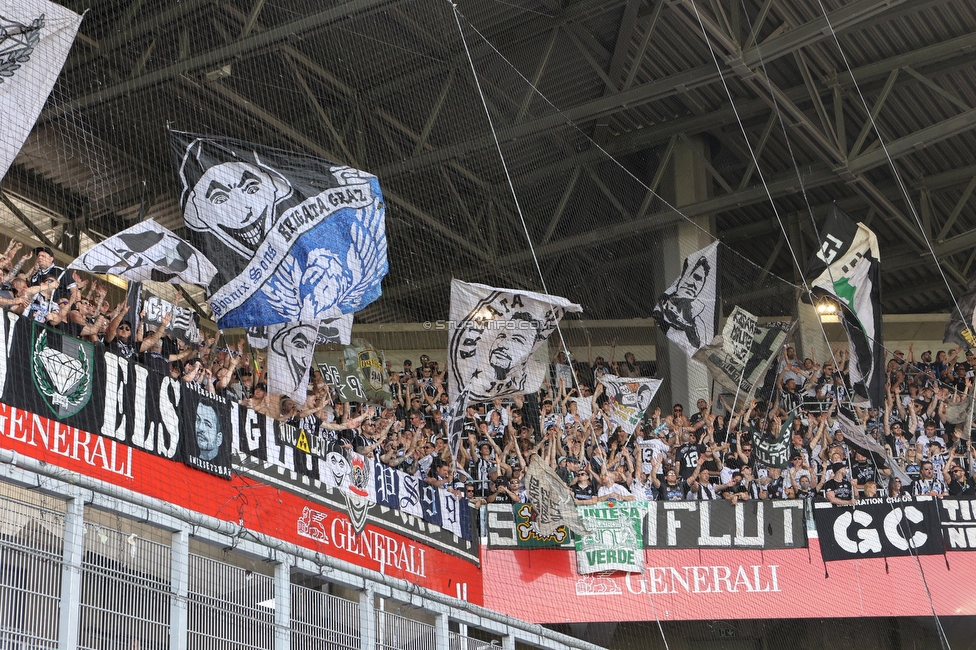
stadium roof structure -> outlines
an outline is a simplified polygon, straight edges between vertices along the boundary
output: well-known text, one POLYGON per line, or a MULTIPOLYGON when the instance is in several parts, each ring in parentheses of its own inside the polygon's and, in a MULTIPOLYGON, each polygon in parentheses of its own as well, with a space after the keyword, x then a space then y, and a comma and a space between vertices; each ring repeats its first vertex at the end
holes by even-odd
POLYGON ((87 14, 51 99, 2 186, 6 232, 48 241, 70 255, 132 224, 145 196, 148 216, 176 230, 183 225, 166 128, 225 135, 329 158, 377 174, 387 197, 391 268, 381 300, 359 315, 367 322, 431 320, 430 304, 446 305, 450 277, 538 290, 538 275, 475 80, 483 93, 549 291, 575 299, 599 318, 647 317, 656 283, 630 281, 647 274, 649 252, 663 229, 683 218, 661 200, 676 145, 697 137, 707 144, 708 199, 682 206, 684 216, 713 216, 718 238, 763 270, 796 283, 798 276, 783 230, 802 264, 819 247, 814 226, 834 202, 877 232, 882 253, 884 310, 893 313, 948 311, 952 303, 939 266, 958 297, 976 261, 976 69, 976 6, 965 0, 455 0, 210 0, 98 2, 67 0, 64 5, 87 14), (626 288, 623 299, 605 289, 614 274, 626 288))

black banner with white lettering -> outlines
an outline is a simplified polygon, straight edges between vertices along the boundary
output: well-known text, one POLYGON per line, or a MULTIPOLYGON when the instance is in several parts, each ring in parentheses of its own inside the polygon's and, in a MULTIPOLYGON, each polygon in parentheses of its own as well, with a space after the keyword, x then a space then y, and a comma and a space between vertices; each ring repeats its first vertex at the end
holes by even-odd
POLYGON ((711 501, 650 502, 645 523, 644 543, 646 548, 741 548, 764 549, 803 548, 808 546, 804 516, 804 500, 747 500, 733 504, 729 500, 711 501))
POLYGON ((919 497, 914 499, 871 499, 859 500, 856 506, 836 506, 827 502, 814 502, 814 517, 819 538, 822 556, 825 561, 862 558, 945 554, 937 500, 930 497, 919 497))
POLYGON ((184 462, 194 467, 225 478, 231 478, 231 404, 226 400, 196 387, 154 372, 144 366, 105 351, 103 346, 73 338, 58 329, 4 311, 0 340, 0 388, 4 404, 43 416, 61 424, 169 459, 184 462))
MULTIPOLYGON (((736 503, 720 500, 705 501, 648 502, 643 526, 643 548, 719 548, 764 549, 802 548, 808 547, 803 500, 755 500, 736 503)), ((559 546, 573 549, 572 536, 541 542, 529 521, 523 521, 513 514, 511 505, 488 505, 487 533, 489 548, 559 546)))
POLYGON ((976 500, 969 498, 946 497, 939 500, 942 528, 946 550, 976 550, 976 500))

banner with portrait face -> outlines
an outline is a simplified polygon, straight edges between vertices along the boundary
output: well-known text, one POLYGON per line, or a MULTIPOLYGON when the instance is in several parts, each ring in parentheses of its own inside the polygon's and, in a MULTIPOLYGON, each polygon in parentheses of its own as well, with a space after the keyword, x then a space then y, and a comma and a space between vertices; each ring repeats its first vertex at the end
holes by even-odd
POLYGON ((560 297, 510 289, 499 289, 483 285, 464 282, 454 279, 451 285, 449 344, 449 392, 453 397, 468 387, 470 401, 486 402, 496 398, 536 392, 545 378, 548 366, 535 358, 535 352, 543 347, 565 313, 582 311, 580 306, 560 297))
POLYGON ((209 303, 220 328, 242 327, 316 321, 356 312, 377 299, 388 267, 383 198, 376 176, 315 157, 222 137, 171 132, 171 143, 176 160, 188 240, 214 263, 219 271, 209 286, 209 303))
POLYGON ((304 323, 287 323, 268 326, 268 371, 267 375, 268 393, 272 395, 287 395, 300 405, 305 403, 309 378, 309 372, 313 364, 314 350, 318 334, 319 323, 316 321, 304 323))
POLYGON ((715 335, 719 307, 718 282, 718 240, 712 244, 688 256, 684 261, 681 274, 661 296, 652 311, 652 316, 669 339, 677 345, 690 357, 704 345, 710 342, 715 335))
POLYGON ((225 398, 205 390, 196 384, 183 384, 179 406, 183 462, 203 471, 225 478, 231 478, 230 457, 232 442, 231 408, 238 408, 225 398))

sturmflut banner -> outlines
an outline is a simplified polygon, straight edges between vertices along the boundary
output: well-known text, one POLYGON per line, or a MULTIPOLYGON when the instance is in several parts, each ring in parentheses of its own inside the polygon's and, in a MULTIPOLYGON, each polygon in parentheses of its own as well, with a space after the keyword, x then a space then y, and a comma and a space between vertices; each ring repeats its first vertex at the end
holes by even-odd
MULTIPOLYGON (((686 549, 709 548, 744 549, 767 549, 804 548, 808 546, 803 500, 749 500, 733 504, 728 501, 657 501, 642 503, 646 510, 642 517, 643 547, 647 549, 686 549)), ((531 516, 531 507, 524 504, 513 506, 489 503, 486 531, 489 547, 496 548, 560 546, 564 548, 576 548, 568 535, 558 534, 551 537, 540 536, 525 518, 531 516)))

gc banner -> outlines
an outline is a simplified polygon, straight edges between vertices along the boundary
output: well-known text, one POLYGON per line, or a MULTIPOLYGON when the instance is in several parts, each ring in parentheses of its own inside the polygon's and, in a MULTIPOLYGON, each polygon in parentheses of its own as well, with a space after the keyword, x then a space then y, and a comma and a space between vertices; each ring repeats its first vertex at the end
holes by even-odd
POLYGON ((937 499, 923 496, 912 499, 871 499, 859 501, 856 506, 835 506, 826 502, 814 503, 814 516, 819 537, 822 556, 825 561, 861 558, 944 554, 946 549, 943 544, 937 499))

